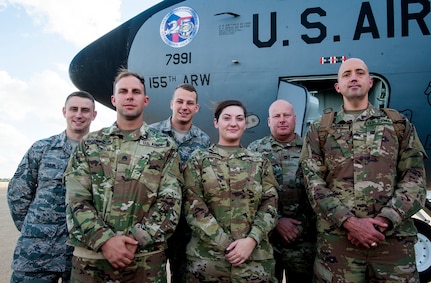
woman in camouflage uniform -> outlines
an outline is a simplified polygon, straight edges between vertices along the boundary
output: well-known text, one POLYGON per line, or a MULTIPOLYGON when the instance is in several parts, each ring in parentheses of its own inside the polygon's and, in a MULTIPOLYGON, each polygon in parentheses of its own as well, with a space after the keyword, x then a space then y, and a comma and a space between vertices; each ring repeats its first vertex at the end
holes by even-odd
POLYGON ((240 140, 246 128, 246 109, 239 100, 228 100, 220 103, 215 110, 214 126, 219 130, 219 139, 218 144, 211 145, 209 149, 199 149, 195 151, 189 160, 184 173, 185 179, 185 208, 187 220, 193 231, 192 238, 187 247, 187 282, 272 282, 274 274, 274 261, 272 248, 268 239, 268 233, 274 228, 277 215, 277 183, 273 175, 271 163, 259 154, 247 150, 240 145, 240 140))

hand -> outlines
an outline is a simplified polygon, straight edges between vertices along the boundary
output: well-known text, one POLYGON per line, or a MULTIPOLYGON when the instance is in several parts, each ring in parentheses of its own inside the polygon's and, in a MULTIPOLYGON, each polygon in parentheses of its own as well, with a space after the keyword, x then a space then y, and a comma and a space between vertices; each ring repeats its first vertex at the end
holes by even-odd
POLYGON ((132 251, 137 249, 138 242, 132 238, 127 236, 114 236, 102 245, 101 250, 104 256, 114 268, 122 268, 130 264, 134 258, 135 254, 132 251))
POLYGON ((375 228, 379 231, 383 233, 384 232, 390 227, 392 223, 391 222, 388 218, 380 216, 378 216, 374 218, 376 220, 381 222, 376 224, 375 223, 375 228))
POLYGON ((302 222, 291 218, 283 217, 278 222, 276 226, 276 230, 278 233, 282 238, 284 242, 289 243, 293 243, 296 239, 298 237, 302 234, 301 233, 297 228, 297 224, 298 225, 302 224, 302 222))
POLYGON ((233 266, 238 266, 245 262, 249 257, 253 251, 257 243, 256 242, 253 238, 249 237, 246 238, 237 240, 231 243, 226 249, 227 255, 226 253, 225 257, 233 266))
MULTIPOLYGON (((135 254, 138 247, 138 244, 132 244, 126 243, 126 248, 131 252, 134 254, 135 254)), ((129 236, 128 237, 134 240, 136 240, 133 234, 129 234, 129 236)))
POLYGON ((343 223, 343 227, 348 230, 348 240, 354 245, 358 247, 362 246, 369 249, 373 243, 377 244, 381 241, 385 239, 385 236, 379 231, 375 229, 375 225, 379 226, 387 227, 387 224, 379 220, 371 218, 364 218, 350 217, 343 223))

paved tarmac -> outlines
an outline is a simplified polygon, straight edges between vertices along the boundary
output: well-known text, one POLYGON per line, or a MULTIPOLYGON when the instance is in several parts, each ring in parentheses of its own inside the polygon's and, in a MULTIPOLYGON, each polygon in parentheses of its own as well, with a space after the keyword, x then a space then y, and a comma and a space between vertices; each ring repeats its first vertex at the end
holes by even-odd
POLYGON ((6 185, 0 183, 0 282, 3 283, 9 282, 12 271, 10 268, 10 264, 12 259, 13 253, 19 233, 19 232, 14 225, 11 217, 9 211, 6 198, 6 194, 7 190, 6 185))

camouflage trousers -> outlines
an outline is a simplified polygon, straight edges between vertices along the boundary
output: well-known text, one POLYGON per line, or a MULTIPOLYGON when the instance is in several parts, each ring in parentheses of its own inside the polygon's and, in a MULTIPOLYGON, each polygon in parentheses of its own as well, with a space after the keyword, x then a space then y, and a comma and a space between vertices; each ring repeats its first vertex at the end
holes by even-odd
POLYGON ((275 275, 279 283, 282 283, 283 279, 283 273, 285 273, 288 283, 293 283, 297 282, 306 283, 311 283, 313 275, 313 264, 316 254, 316 246, 315 242, 307 242, 303 241, 298 243, 283 247, 279 246, 278 249, 274 249, 274 257, 276 262, 275 267, 275 275))
POLYGON ((193 283, 203 282, 210 283, 242 283, 247 282, 251 283, 256 282, 276 282, 274 275, 274 269, 275 263, 274 259, 255 261, 247 260, 240 266, 234 267, 226 260, 214 261, 188 256, 187 258, 186 283, 193 283))
POLYGON ((42 272, 44 271, 38 272, 26 272, 14 271, 11 277, 10 283, 58 283, 60 279, 62 283, 70 283, 70 270, 67 272, 42 272))
POLYGON ((113 283, 124 283, 128 282, 133 283, 167 283, 166 264, 166 256, 164 252, 159 253, 136 257, 131 264, 124 268, 116 269, 105 259, 89 259, 73 256, 72 265, 71 283, 104 283, 108 282, 113 283))
POLYGON ((395 237, 387 238, 383 241, 379 242, 377 246, 369 249, 365 248, 358 248, 349 242, 346 236, 334 235, 327 235, 319 234, 317 244, 317 254, 314 266, 314 274, 317 282, 339 283, 348 282, 358 282, 413 283, 419 283, 419 274, 416 267, 415 253, 414 246, 417 240, 416 236, 408 237, 395 237))

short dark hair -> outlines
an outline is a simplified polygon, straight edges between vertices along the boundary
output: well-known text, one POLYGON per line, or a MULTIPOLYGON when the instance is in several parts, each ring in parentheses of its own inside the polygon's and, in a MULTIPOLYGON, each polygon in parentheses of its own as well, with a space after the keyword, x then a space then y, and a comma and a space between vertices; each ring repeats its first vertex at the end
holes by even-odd
POLYGON ((95 100, 93 96, 88 92, 80 90, 81 91, 76 91, 68 95, 66 99, 65 104, 66 105, 68 101, 71 97, 77 97, 86 98, 92 101, 93 105, 95 104, 95 100))
POLYGON ((224 109, 230 106, 238 106, 242 108, 244 112, 244 116, 246 117, 247 115, 247 111, 244 105, 238 100, 227 100, 220 102, 217 106, 214 113, 214 117, 218 122, 221 113, 224 109))
POLYGON ((145 81, 144 77, 140 75, 137 73, 130 71, 127 69, 123 67, 119 68, 118 72, 114 80, 113 85, 114 90, 115 88, 115 87, 119 80, 125 77, 132 76, 136 77, 142 84, 143 85, 144 95, 146 95, 146 92, 145 81))
POLYGON ((188 91, 191 92, 195 92, 196 94, 196 104, 198 101, 198 94, 196 88, 192 85, 187 83, 183 83, 179 85, 175 88, 174 92, 175 94, 175 90, 179 89, 183 89, 188 91))

